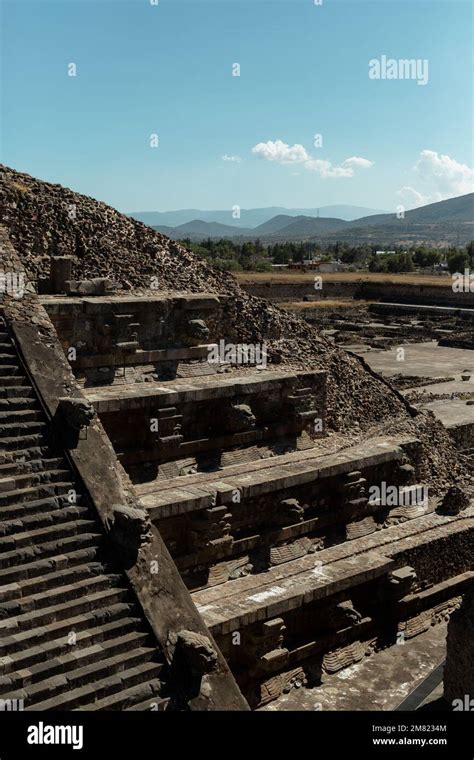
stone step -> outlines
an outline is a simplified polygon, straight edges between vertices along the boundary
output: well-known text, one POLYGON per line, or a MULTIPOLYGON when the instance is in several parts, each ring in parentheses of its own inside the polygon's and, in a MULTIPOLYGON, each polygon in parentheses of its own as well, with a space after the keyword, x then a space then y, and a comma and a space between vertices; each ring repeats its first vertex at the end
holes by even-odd
POLYGON ((20 435, 13 438, 0 438, 0 452, 10 451, 15 453, 22 454, 25 450, 41 446, 44 446, 45 442, 44 437, 41 433, 35 433, 32 435, 20 435))
POLYGON ((62 557, 61 555, 69 555, 69 552, 75 552, 93 546, 97 546, 102 538, 102 534, 94 533, 79 533, 79 534, 53 541, 50 541, 38 546, 31 546, 7 553, 0 557, 0 582, 11 582, 43 573, 46 566, 56 570, 55 563, 59 561, 65 562, 68 566, 69 556, 62 557), (41 560, 48 560, 42 565, 41 560))
MULTIPOLYGON (((118 709, 126 711, 146 711, 161 712, 166 710, 169 704, 170 700, 169 698, 158 697, 158 693, 162 685, 160 681, 154 681, 147 685, 151 690, 156 687, 157 693, 156 697, 152 695, 140 702, 133 702, 128 706, 123 701, 118 709)), ((108 705, 103 709, 116 709, 112 706, 108 705)), ((130 697, 135 697, 132 693, 130 697)), ((132 692, 135 690, 129 690, 132 692)))
MULTIPOLYGON (((60 656, 69 652, 71 647, 70 640, 71 630, 60 638, 48 641, 40 645, 33 644, 30 648, 19 650, 0 659, 0 673, 3 675, 23 669, 42 662, 47 658, 60 656)), ((121 617, 104 625, 99 625, 78 632, 74 631, 74 651, 79 651, 94 644, 99 644, 109 639, 138 629, 141 623, 140 617, 121 617)))
POLYGON ((10 475, 15 476, 30 473, 39 473, 47 471, 63 469, 65 466, 65 460, 61 457, 45 457, 47 458, 24 460, 19 458, 15 461, 6 462, 0 465, 0 479, 10 475))
POLYGON ((0 384, 3 384, 3 377, 10 377, 22 374, 22 369, 19 363, 13 364, 14 363, 2 364, 0 362, 0 384))
POLYGON ((46 681, 58 675, 62 678, 67 677, 68 682, 73 672, 96 663, 97 665, 121 654, 126 655, 136 650, 143 650, 149 636, 146 632, 133 631, 106 641, 101 644, 92 643, 88 646, 76 651, 76 647, 66 645, 68 650, 59 656, 4 676, 0 676, 0 692, 26 689, 30 694, 29 686, 36 684, 40 687, 42 680, 46 681))
POLYGON ((8 521, 18 518, 22 519, 30 515, 34 515, 57 510, 70 506, 81 506, 83 499, 80 494, 76 494, 75 499, 75 505, 70 502, 68 493, 54 496, 48 496, 35 500, 0 507, 0 520, 4 520, 8 521))
POLYGON ((65 483, 72 473, 67 469, 48 469, 48 470, 25 472, 14 475, 4 475, 0 471, 0 496, 13 491, 35 488, 42 485, 47 486, 58 483, 65 483))
POLYGON ((0 388, 6 389, 11 388, 17 388, 23 386, 28 386, 29 382, 25 376, 19 374, 12 373, 0 375, 0 388))
POLYGON ((89 542, 84 546, 86 547, 71 551, 66 555, 60 555, 25 563, 19 567, 14 566, 0 571, 0 583, 9 586, 29 579, 33 580, 38 578, 43 579, 51 573, 76 567, 84 562, 89 562, 93 564, 100 559, 102 549, 98 541, 89 542))
POLYGON ((0 352, 0 373, 3 369, 4 371, 0 376, 0 385, 3 385, 3 377, 6 376, 10 377, 13 376, 18 377, 24 375, 24 369, 22 365, 18 362, 17 358, 13 352, 11 355, 4 353, 5 349, 0 352))
POLYGON ((118 573, 105 573, 101 575, 91 575, 78 581, 73 581, 68 584, 59 582, 55 587, 38 592, 0 604, 0 617, 4 611, 16 617, 57 604, 75 600, 80 596, 94 594, 102 590, 116 588, 123 583, 123 577, 118 573))
POLYGON ((0 422, 0 439, 7 438, 13 438, 32 435, 45 434, 48 427, 46 423, 41 421, 23 422, 18 421, 18 422, 7 423, 0 422))
POLYGON ((7 601, 18 599, 22 599, 35 593, 39 593, 57 585, 74 583, 85 578, 92 578, 98 575, 105 574, 106 570, 105 565, 100 562, 88 562, 55 572, 33 578, 11 583, 3 586, 0 590, 0 603, 7 601))
POLYGON ((89 704, 83 705, 79 710, 93 710, 97 711, 106 710, 139 710, 144 711, 154 709, 157 711, 164 711, 170 700, 159 696, 163 685, 159 679, 154 679, 133 687, 116 693, 89 704), (142 698, 146 695, 145 699, 142 698))
POLYGON ((58 480, 50 483, 41 483, 34 486, 8 491, 0 492, 0 507, 26 502, 32 499, 63 494, 71 490, 75 490, 74 485, 70 482, 58 480))
POLYGON ((101 625, 118 623, 136 613, 133 603, 129 601, 97 608, 87 613, 55 621, 45 625, 4 636, 0 640, 0 655, 2 659, 7 661, 10 656, 34 649, 43 648, 48 652, 48 647, 59 642, 64 644, 72 631, 76 634, 90 634, 92 637, 101 625))
POLYGON ((0 398, 0 413, 12 411, 35 410, 39 409, 39 405, 33 397, 29 398, 15 397, 13 398, 0 398))
POLYGON ((44 416, 41 410, 37 409, 0 409, 0 428, 5 424, 11 423, 40 421, 44 420, 44 416))
POLYGON ((16 552, 25 547, 32 546, 36 548, 41 548, 41 542, 46 539, 50 541, 56 538, 63 538, 89 531, 90 532, 98 526, 94 520, 80 519, 54 525, 47 525, 40 528, 2 537, 0 539, 0 566, 6 566, 2 564, 9 554, 16 552))
MULTIPOLYGON (((19 517, 15 520, 0 522, 0 536, 4 537, 20 533, 35 531, 40 528, 47 529, 60 524, 73 520, 85 519, 91 515, 88 507, 80 507, 76 505, 70 505, 50 512, 44 512, 37 514, 31 514, 25 517, 19 517)), ((2 592, 0 591, 0 597, 2 592)))
MULTIPOLYGON (((20 448, 15 450, 1 451, 0 454, 0 465, 4 465, 16 463, 19 464, 27 463, 35 460, 40 461, 58 458, 59 453, 46 445, 44 441, 41 441, 41 445, 30 446, 29 448, 20 448)), ((45 469, 39 466, 35 469, 45 469)))
POLYGON ((47 607, 49 609, 63 603, 76 600, 81 596, 92 595, 101 591, 117 588, 124 578, 119 574, 104 574, 87 577, 67 585, 59 582, 52 588, 18 599, 7 601, 0 604, 0 623, 8 614, 12 619, 39 612, 47 607))
MULTIPOLYGON (((127 670, 122 670, 113 675, 77 688, 73 690, 26 706, 26 710, 42 711, 55 710, 71 710, 87 703, 89 709, 93 709, 93 704, 110 695, 125 691, 135 685, 145 682, 150 682, 158 677, 162 669, 162 664, 145 660, 127 670)), ((143 654, 142 659, 150 655, 148 651, 143 654)), ((125 663, 121 657, 120 662, 125 663)))
POLYGON ((52 621, 65 620, 71 617, 89 612, 108 604, 112 605, 126 600, 129 591, 124 588, 112 588, 80 598, 47 607, 4 620, 0 620, 0 634, 2 638, 7 635, 46 625, 52 621))
MULTIPOLYGON (((25 687, 23 691, 25 704, 31 708, 37 701, 57 699, 64 695, 64 701, 70 705, 70 696, 77 689, 83 688, 89 685, 94 687, 96 681, 116 677, 123 671, 131 669, 150 661, 155 651, 152 647, 137 647, 129 651, 103 658, 96 662, 87 663, 64 674, 60 674, 47 678, 40 682, 25 687)), ((156 664, 155 676, 160 674, 161 666, 156 664)), ((11 690, 8 694, 14 694, 11 690)))
POLYGON ((5 378, 2 378, 2 382, 0 384, 0 399, 7 399, 19 398, 30 399, 36 399, 34 391, 32 387, 26 384, 17 383, 7 386, 4 382, 5 378))
POLYGON ((161 663, 154 661, 157 654, 156 644, 134 599, 125 576, 114 571, 109 560, 102 529, 86 500, 77 492, 67 460, 48 445, 49 426, 20 358, 0 319, 0 698, 23 698, 27 709, 73 709, 87 703, 95 704, 94 709, 116 709, 138 703, 155 694, 159 700, 161 663))

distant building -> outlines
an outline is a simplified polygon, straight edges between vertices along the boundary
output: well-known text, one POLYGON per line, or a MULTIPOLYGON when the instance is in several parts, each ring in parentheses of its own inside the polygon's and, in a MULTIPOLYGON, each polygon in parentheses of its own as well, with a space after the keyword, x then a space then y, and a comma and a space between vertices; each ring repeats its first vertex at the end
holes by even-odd
POLYGON ((321 261, 314 259, 308 260, 303 260, 303 262, 290 262, 287 266, 291 269, 305 270, 309 270, 327 273, 333 272, 337 272, 340 268, 336 262, 326 261, 321 261))

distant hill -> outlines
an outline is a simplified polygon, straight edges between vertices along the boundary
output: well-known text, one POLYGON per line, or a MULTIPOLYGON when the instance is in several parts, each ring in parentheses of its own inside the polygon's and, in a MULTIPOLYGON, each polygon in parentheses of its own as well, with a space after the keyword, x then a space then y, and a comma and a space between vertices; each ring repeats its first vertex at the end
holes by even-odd
POLYGON ((246 236, 255 237, 255 233, 253 229, 247 228, 240 228, 213 222, 208 222, 196 219, 184 224, 173 227, 162 225, 153 226, 153 228, 175 239, 182 239, 189 238, 195 240, 211 238, 224 238, 246 236))
POLYGON ((346 241, 355 244, 365 243, 388 244, 418 242, 424 241, 443 244, 463 244, 474 238, 474 193, 407 211, 403 219, 398 219, 395 213, 364 216, 351 222, 340 218, 315 217, 304 215, 279 214, 255 227, 240 227, 196 219, 174 227, 158 225, 154 228, 176 240, 188 238, 197 242, 207 238, 254 239, 259 238, 264 244, 287 241, 323 241, 327 242, 346 241))
POLYGON ((309 218, 305 216, 298 216, 294 217, 287 214, 279 214, 260 225, 254 229, 255 234, 266 235, 271 235, 284 229, 294 222, 300 221, 309 218))
MULTIPOLYGON (((474 222, 474 192, 466 195, 456 197, 434 203, 414 209, 405 212, 404 222, 412 224, 425 224, 447 222, 474 222)), ((393 224, 400 221, 394 213, 389 214, 385 214, 365 216, 354 221, 350 227, 363 227, 384 224, 393 224)))
POLYGON ((188 223, 197 219, 208 222, 215 222, 236 227, 248 227, 253 228, 261 225, 279 215, 294 217, 302 216, 332 218, 338 218, 349 221, 362 217, 380 214, 384 212, 378 210, 346 204, 340 205, 324 206, 319 208, 297 208, 273 207, 250 209, 241 209, 239 219, 234 219, 231 210, 208 210, 190 209, 162 212, 154 211, 134 212, 127 215, 151 226, 162 228, 166 226, 173 227, 188 223))
POLYGON ((210 238, 254 239, 261 238, 265 240, 270 239, 274 236, 279 240, 283 234, 284 239, 293 240, 304 240, 314 235, 330 233, 351 224, 339 219, 316 218, 304 216, 294 217, 287 215, 279 215, 255 228, 234 227, 213 222, 207 222, 200 220, 194 220, 187 223, 173 227, 159 225, 152 227, 160 232, 178 240, 189 238, 194 241, 210 238))
MULTIPOLYGON (((396 213, 365 217, 350 223, 342 230, 337 233, 337 237, 341 242, 346 241, 356 244, 367 243, 388 244, 399 243, 404 244, 427 242, 434 244, 446 244, 463 245, 474 239, 474 193, 472 193, 407 211, 402 219, 397 218, 396 213)), ((314 241, 320 239, 315 235, 314 241)))
POLYGON ((316 235, 325 235, 345 228, 351 225, 351 223, 340 219, 325 218, 298 217, 297 220, 291 222, 286 226, 273 233, 273 234, 279 238, 283 235, 285 239, 298 241, 299 240, 305 240, 316 235))

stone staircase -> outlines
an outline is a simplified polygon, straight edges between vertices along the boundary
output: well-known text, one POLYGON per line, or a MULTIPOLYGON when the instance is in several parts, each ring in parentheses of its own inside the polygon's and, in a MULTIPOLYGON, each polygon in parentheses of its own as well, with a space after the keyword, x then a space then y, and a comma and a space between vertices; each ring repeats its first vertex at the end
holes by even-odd
POLYGON ((124 575, 116 566, 96 516, 63 453, 54 449, 45 416, 2 317, 0 315, 0 699, 5 700, 23 700, 24 710, 89 710, 164 709, 168 701, 164 694, 164 660, 124 575))

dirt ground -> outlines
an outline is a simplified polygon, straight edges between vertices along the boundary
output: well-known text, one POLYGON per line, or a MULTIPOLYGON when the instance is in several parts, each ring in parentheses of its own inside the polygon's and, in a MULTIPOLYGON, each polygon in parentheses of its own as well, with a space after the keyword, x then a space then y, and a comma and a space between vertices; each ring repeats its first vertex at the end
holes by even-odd
MULTIPOLYGON (((320 273, 326 282, 365 282, 424 285, 436 285, 442 287, 451 287, 451 278, 447 275, 423 275, 418 273, 396 274, 391 274, 368 272, 343 272, 339 273, 320 273)), ((256 273, 248 272, 242 272, 234 274, 239 284, 255 282, 262 282, 283 283, 292 282, 296 283, 309 281, 313 282, 315 275, 320 274, 315 270, 304 272, 298 271, 292 272, 288 271, 256 273)))
POLYGON ((281 308, 288 308, 294 311, 302 311, 315 309, 322 309, 337 308, 357 310, 364 310, 372 301, 359 300, 356 302, 352 299, 322 299, 324 300, 316 301, 285 302, 277 304, 281 308))

